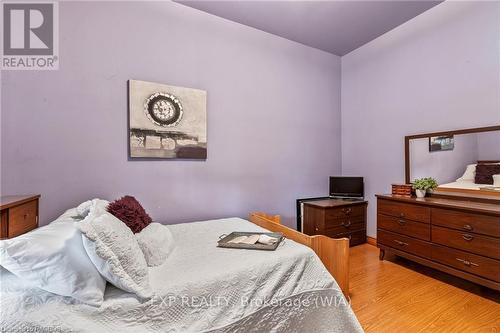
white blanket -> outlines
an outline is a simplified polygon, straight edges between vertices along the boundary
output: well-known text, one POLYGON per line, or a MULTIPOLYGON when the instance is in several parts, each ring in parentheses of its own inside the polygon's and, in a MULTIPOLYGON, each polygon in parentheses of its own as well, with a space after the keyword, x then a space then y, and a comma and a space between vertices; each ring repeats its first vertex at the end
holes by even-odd
POLYGON ((446 188, 460 189, 475 190, 479 190, 481 186, 482 187, 487 186, 491 186, 491 183, 490 185, 486 184, 477 184, 473 182, 475 181, 469 180, 471 181, 464 180, 460 180, 462 181, 458 181, 439 185, 438 189, 446 190, 446 188))
POLYGON ((291 332, 363 332, 358 322, 336 283, 311 249, 287 239, 276 251, 262 251, 216 248, 218 236, 235 231, 264 231, 260 227, 239 218, 232 218, 168 226, 176 241, 176 247, 164 265, 150 268, 150 279, 155 295, 151 300, 142 303, 131 294, 122 291, 108 284, 103 304, 99 309, 31 287, 2 268, 1 277, 1 329, 10 332, 33 330, 61 332, 291 332))

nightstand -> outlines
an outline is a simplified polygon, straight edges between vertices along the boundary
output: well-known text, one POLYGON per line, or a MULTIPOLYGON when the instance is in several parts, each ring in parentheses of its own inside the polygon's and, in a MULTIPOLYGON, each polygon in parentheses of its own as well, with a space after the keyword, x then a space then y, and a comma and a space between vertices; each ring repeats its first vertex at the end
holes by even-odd
POLYGON ((12 238, 21 235, 38 227, 39 203, 40 195, 12 195, 8 196, 0 196, 0 239, 12 238))
POLYGON ((325 235, 332 238, 348 238, 351 246, 362 244, 366 242, 367 208, 368 202, 363 200, 354 200, 329 199, 325 200, 311 201, 304 202, 303 213, 303 233, 310 235, 325 235))

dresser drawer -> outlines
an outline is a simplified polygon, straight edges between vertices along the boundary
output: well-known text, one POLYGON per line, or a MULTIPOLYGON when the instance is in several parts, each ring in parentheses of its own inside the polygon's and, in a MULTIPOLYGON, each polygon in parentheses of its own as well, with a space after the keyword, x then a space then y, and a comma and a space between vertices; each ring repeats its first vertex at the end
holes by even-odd
POLYGON ((350 246, 353 246, 365 243, 366 241, 366 229, 362 229, 364 230, 360 230, 352 232, 338 234, 328 237, 337 238, 348 238, 350 243, 350 246))
POLYGON ((364 215, 362 216, 353 216, 339 217, 334 219, 332 218, 325 218, 325 229, 335 228, 340 227, 347 225, 347 226, 365 222, 365 217, 364 215))
POLYGON ((363 220, 365 215, 365 205, 352 205, 354 206, 332 208, 325 210, 325 221, 332 221, 342 219, 363 220))
POLYGON ((420 222, 426 223, 430 223, 430 208, 422 206, 404 203, 379 199, 378 202, 378 212, 387 215, 398 217, 420 222))
POLYGON ((384 245, 406 252, 419 256, 427 258, 431 258, 431 244, 425 241, 419 240, 395 233, 379 229, 377 235, 377 243, 384 245))
POLYGON ((437 245, 432 245, 432 259, 446 265, 489 279, 500 282, 500 261, 454 249, 444 247, 437 245))
POLYGON ((325 235, 329 236, 330 237, 334 237, 338 234, 342 234, 347 233, 363 230, 366 230, 366 226, 363 220, 362 222, 352 223, 354 224, 344 223, 343 225, 339 226, 335 226, 335 227, 327 225, 325 229, 325 235))
POLYGON ((461 211, 433 208, 432 211, 432 224, 464 231, 465 232, 470 232, 487 235, 495 237, 500 237, 500 217, 481 214, 467 213, 461 211))
POLYGON ((365 243, 366 241, 366 229, 365 229, 354 232, 351 232, 349 237, 348 235, 348 237, 350 241, 350 246, 353 246, 365 243))
POLYGON ((426 224, 412 221, 407 219, 394 217, 381 214, 378 214, 377 219, 377 227, 388 231, 392 231, 397 233, 406 235, 428 241, 430 241, 430 224, 426 224))
POLYGON ((497 259, 500 259, 500 239, 477 234, 460 231, 436 226, 432 226, 431 235, 432 242, 481 255, 497 259))
POLYGON ((38 225, 38 200, 33 200, 17 206, 10 208, 8 214, 8 237, 10 238, 15 237, 36 228, 38 225))
POLYGON ((328 225, 325 229, 325 234, 329 235, 332 234, 332 235, 345 233, 348 232, 352 232, 362 230, 366 230, 366 226, 363 220, 360 222, 352 223, 350 224, 349 222, 345 223, 342 225, 333 227, 328 225))

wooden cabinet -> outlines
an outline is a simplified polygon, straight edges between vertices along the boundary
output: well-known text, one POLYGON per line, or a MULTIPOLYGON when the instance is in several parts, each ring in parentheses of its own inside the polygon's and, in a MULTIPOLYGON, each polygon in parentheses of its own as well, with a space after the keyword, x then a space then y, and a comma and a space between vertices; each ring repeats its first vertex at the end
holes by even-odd
POLYGON ((334 238, 349 238, 351 246, 361 244, 366 242, 366 215, 367 201, 357 201, 334 199, 326 199, 328 200, 309 201, 304 203, 303 214, 303 233, 310 235, 325 235, 334 238))
POLYGON ((381 251, 380 259, 383 259, 386 250, 397 255, 443 271, 500 291, 500 204, 493 202, 477 202, 435 197, 430 197, 421 199, 400 197, 389 195, 378 195, 377 208, 377 244, 381 251))
POLYGON ((0 239, 12 238, 21 235, 38 227, 39 199, 40 195, 32 195, 30 196, 4 196, 0 197, 0 239))

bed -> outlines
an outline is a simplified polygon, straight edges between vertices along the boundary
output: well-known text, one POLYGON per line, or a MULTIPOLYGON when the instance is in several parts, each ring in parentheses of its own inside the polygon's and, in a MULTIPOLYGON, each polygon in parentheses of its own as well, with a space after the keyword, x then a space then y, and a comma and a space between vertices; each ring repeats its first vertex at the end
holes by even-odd
POLYGON ((105 291, 103 304, 99 307, 90 306, 66 297, 57 295, 38 289, 1 267, 1 330, 9 332, 40 331, 65 332, 340 332, 363 332, 343 293, 348 293, 348 243, 346 239, 334 240, 324 236, 307 236, 281 225, 278 216, 272 216, 261 213, 251 213, 248 220, 232 218, 164 226, 169 228, 176 240, 176 246, 166 263, 149 269, 149 276, 154 296, 146 301, 141 301, 133 295, 108 284, 105 291), (215 243, 219 236, 236 230, 257 232, 267 230, 281 232, 287 237, 275 252, 216 248, 215 243))
MULTIPOLYGON (((495 164, 500 164, 500 160, 481 160, 476 162, 478 163, 468 165, 463 175, 459 178, 456 181, 439 185, 436 191, 439 192, 446 192, 479 195, 500 196, 500 186, 491 183, 487 184, 481 183, 476 183, 476 169, 477 165, 486 164, 486 165, 495 164)), ((488 176, 492 177, 491 172, 488 176)))
POLYGON ((461 195, 483 196, 500 197, 500 187, 494 187, 490 184, 477 184, 473 182, 457 181, 453 182, 444 184, 438 186, 435 191, 437 193, 451 194, 455 193, 461 195))

